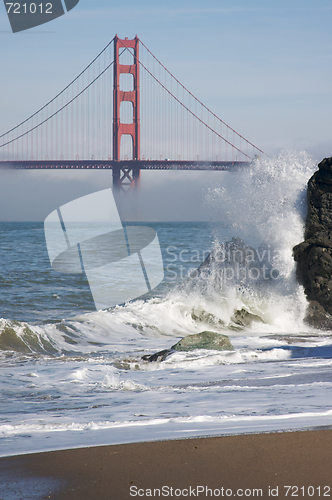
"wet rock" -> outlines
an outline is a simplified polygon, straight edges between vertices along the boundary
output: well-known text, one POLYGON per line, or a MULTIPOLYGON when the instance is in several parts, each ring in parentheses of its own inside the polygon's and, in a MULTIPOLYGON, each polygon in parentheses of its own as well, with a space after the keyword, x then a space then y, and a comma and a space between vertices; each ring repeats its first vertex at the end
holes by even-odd
POLYGON ((201 323, 205 323, 216 327, 225 326, 225 322, 218 318, 214 315, 205 311, 200 311, 196 314, 194 310, 192 310, 191 314, 191 318, 196 322, 201 323))
POLYGON ((172 349, 167 349, 163 350, 151 355, 146 355, 142 356, 142 358, 144 361, 155 362, 160 362, 165 360, 168 356, 174 352, 174 350, 172 349))
POLYGON ((242 239, 234 237, 229 241, 224 242, 216 247, 207 257, 203 263, 192 273, 186 285, 199 286, 200 290, 207 291, 212 287, 216 290, 226 289, 228 286, 246 288, 254 288, 264 293, 266 290, 275 286, 275 281, 279 279, 279 271, 275 264, 275 256, 274 249, 268 244, 263 243, 257 248, 246 245, 242 239))
POLYGON ((321 329, 332 330, 332 316, 328 313, 325 310, 317 301, 311 301, 309 303, 304 321, 309 325, 315 328, 321 329))
POLYGON ((313 326, 325 328, 328 323, 326 313, 332 316, 332 158, 326 158, 318 165, 318 169, 311 178, 308 183, 307 195, 308 199, 308 212, 305 233, 305 241, 297 245, 293 249, 294 258, 297 263, 296 275, 299 283, 303 285, 306 294, 309 301, 316 302, 309 307, 306 321, 313 326), (319 309, 317 304, 321 305, 319 309))
POLYGON ((242 308, 241 310, 236 310, 232 318, 231 318, 234 323, 236 324, 244 327, 249 326, 254 322, 264 323, 264 322, 260 316, 251 313, 242 308))
POLYGON ((233 347, 228 336, 209 331, 203 331, 203 332, 186 336, 170 348, 179 351, 191 351, 197 349, 224 350, 233 350, 233 347))
POLYGON ((189 335, 183 338, 169 349, 163 350, 151 355, 146 355, 142 356, 142 360, 150 362, 159 362, 163 361, 171 354, 177 351, 192 351, 198 349, 221 350, 234 350, 228 336, 208 331, 204 331, 200 333, 189 335))

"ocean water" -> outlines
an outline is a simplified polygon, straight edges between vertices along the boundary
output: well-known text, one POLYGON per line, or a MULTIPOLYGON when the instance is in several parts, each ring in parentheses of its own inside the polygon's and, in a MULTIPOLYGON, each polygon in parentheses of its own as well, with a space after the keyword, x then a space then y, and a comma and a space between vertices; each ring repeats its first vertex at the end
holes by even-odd
POLYGON ((147 295, 107 310, 96 311, 87 279, 84 275, 61 274, 51 269, 45 241, 43 223, 0 222, 0 382, 1 392, 0 415, 0 456, 84 446, 164 439, 326 427, 332 425, 332 332, 314 330, 303 323, 306 301, 302 288, 296 283, 292 247, 303 239, 303 224, 306 208, 304 186, 316 167, 314 161, 304 153, 284 153, 275 158, 256 161, 248 171, 230 174, 227 182, 206 192, 206 202, 211 210, 211 221, 204 223, 145 223, 157 231, 163 257, 165 276, 161 284, 147 295), (201 350, 190 352, 176 352, 160 363, 144 361, 141 356, 169 348, 184 336, 206 330, 228 335, 234 348, 230 351, 201 350), (255 321, 245 327, 238 323, 235 312, 242 310, 255 315, 255 321), (219 258, 218 265, 195 272, 211 251, 219 258))

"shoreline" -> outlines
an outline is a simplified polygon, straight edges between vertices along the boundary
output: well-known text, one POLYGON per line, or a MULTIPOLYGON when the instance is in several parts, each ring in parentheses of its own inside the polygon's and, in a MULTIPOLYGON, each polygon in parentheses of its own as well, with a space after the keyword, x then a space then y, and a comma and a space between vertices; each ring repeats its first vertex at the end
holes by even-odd
POLYGON ((21 498, 41 499, 45 498, 78 500, 99 500, 159 497, 182 498, 188 497, 257 496, 261 498, 296 496, 300 498, 332 497, 332 429, 319 429, 261 433, 142 442, 126 444, 95 446, 11 456, 0 458, 0 497, 6 500, 21 498), (286 486, 290 486, 287 496, 286 486))
POLYGON ((41 425, 40 430, 33 425, 14 426, 6 425, 1 429, 3 438, 0 442, 0 457, 18 456, 23 455, 72 449, 129 444, 137 443, 200 438, 288 432, 323 430, 332 428, 332 409, 322 412, 290 413, 286 415, 273 415, 263 417, 259 415, 252 416, 216 417, 206 417, 199 416, 190 418, 174 417, 159 419, 116 422, 97 422, 93 421, 68 427, 59 425, 54 428, 48 429, 41 425))
POLYGON ((174 441, 180 441, 219 438, 229 437, 250 436, 272 434, 297 433, 302 432, 310 432, 332 430, 332 422, 331 425, 319 425, 310 427, 298 428, 286 428, 262 430, 257 430, 229 433, 215 433, 198 435, 188 435, 188 438, 181 435, 177 437, 160 437, 162 438, 153 437, 149 439, 145 437, 146 438, 135 440, 127 440, 122 442, 96 443, 88 444, 86 443, 81 445, 73 444, 52 449, 45 449, 11 453, 7 455, 0 455, 0 459, 23 457, 27 455, 36 455, 57 452, 62 452, 71 450, 75 450, 95 448, 99 448, 107 446, 111 446, 136 445, 146 443, 152 443, 174 441))

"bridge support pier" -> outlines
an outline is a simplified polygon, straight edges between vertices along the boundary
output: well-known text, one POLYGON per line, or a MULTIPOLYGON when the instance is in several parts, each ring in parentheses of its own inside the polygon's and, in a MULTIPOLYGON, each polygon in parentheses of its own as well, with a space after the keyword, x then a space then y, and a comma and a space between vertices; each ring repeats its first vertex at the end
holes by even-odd
POLYGON ((123 167, 113 167, 113 185, 114 189, 121 190, 125 193, 133 188, 138 188, 140 180, 140 168, 133 168, 125 166, 123 167))

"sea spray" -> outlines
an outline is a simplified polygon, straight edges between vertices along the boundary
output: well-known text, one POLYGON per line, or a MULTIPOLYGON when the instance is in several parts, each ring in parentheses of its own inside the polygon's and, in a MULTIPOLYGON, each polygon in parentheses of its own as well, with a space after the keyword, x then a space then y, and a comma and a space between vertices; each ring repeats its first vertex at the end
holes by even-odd
POLYGON ((295 265, 292 253, 293 246, 303 238, 303 225, 306 213, 306 184, 315 169, 315 161, 304 152, 298 153, 284 152, 273 158, 258 158, 246 169, 239 171, 222 186, 217 186, 207 192, 206 201, 215 220, 222 221, 224 225, 228 225, 232 240, 227 246, 223 236, 216 231, 213 249, 209 263, 214 269, 209 281, 217 284, 229 298, 235 293, 252 312, 261 315, 266 322, 285 329, 294 328, 297 322, 302 328, 302 320, 305 310, 305 300, 302 289, 295 279, 295 265), (217 262, 217 256, 226 255, 217 262), (220 274, 216 281, 216 273, 220 274))
MULTIPOLYGON (((306 183, 316 168, 315 161, 305 152, 298 153, 284 152, 275 157, 256 158, 251 165, 230 175, 224 185, 209 189, 206 195, 206 202, 209 206, 214 220, 218 221, 222 220, 225 225, 232 228, 234 236, 242 237, 248 244, 259 243, 268 240, 273 243, 274 237, 278 240, 285 234, 279 227, 279 223, 284 223, 289 216, 295 216, 302 221, 306 214, 306 183)), ((302 222, 298 228, 302 237, 302 222)))

